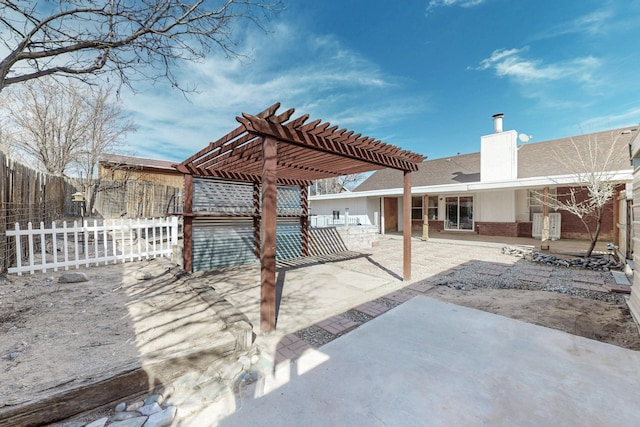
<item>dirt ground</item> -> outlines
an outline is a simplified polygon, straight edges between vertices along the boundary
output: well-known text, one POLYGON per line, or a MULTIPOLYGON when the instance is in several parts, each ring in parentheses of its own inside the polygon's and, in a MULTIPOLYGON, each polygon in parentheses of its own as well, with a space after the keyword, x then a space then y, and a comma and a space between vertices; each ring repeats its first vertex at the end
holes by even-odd
MULTIPOLYGON (((99 372, 107 372, 112 366, 135 360, 145 333, 152 334, 153 330, 144 331, 136 330, 128 304, 134 299, 145 304, 162 304, 162 301, 144 300, 143 286, 132 277, 141 271, 161 280, 168 286, 173 276, 168 277, 166 264, 144 262, 92 268, 88 273, 92 279, 88 282, 66 284, 57 282, 62 272, 46 274, 0 277, 0 408, 33 398, 33 384, 42 384, 42 389, 50 389, 71 378, 79 378, 99 372)), ((635 350, 640 350, 640 336, 625 304, 602 301, 552 292, 509 289, 495 289, 467 286, 463 289, 446 286, 436 286, 425 294, 438 299, 482 310, 635 350)), ((169 293, 164 301, 170 301, 173 297, 169 293)))
POLYGON ((494 289, 467 287, 463 290, 442 286, 437 286, 425 294, 430 297, 460 305, 478 309, 533 324, 563 331, 572 334, 634 350, 640 350, 640 335, 626 305, 552 292, 508 289, 494 289))
POLYGON ((235 346, 235 339, 225 329, 225 325, 184 280, 180 280, 181 271, 163 259, 97 267, 86 270, 89 281, 74 283, 61 283, 57 280, 64 272, 41 273, 32 275, 0 277, 0 412, 3 407, 37 399, 52 390, 81 385, 110 376, 123 369, 136 368, 171 355, 178 355, 211 345, 211 339, 219 345, 235 346))

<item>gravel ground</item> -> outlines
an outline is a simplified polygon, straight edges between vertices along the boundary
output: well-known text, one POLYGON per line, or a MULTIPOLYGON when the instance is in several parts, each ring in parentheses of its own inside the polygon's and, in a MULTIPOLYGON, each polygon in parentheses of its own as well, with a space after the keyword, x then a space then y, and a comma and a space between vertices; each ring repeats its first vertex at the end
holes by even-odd
POLYGON ((313 325, 295 332, 295 335, 304 340, 315 348, 317 348, 337 338, 339 336, 334 335, 327 331, 317 326, 313 325))

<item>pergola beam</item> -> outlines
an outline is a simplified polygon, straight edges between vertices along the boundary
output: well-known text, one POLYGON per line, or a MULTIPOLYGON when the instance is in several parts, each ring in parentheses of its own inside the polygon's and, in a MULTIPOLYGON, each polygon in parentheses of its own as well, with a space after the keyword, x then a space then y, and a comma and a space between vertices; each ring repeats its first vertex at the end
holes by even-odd
POLYGON ((249 115, 243 113, 243 118, 237 118, 245 127, 249 133, 270 136, 281 141, 314 149, 319 151, 336 154, 341 156, 350 158, 355 160, 367 162, 379 166, 386 167, 408 171, 416 171, 418 168, 417 164, 395 157, 377 153, 377 152, 337 142, 325 137, 321 137, 284 126, 268 122, 255 116, 249 115))

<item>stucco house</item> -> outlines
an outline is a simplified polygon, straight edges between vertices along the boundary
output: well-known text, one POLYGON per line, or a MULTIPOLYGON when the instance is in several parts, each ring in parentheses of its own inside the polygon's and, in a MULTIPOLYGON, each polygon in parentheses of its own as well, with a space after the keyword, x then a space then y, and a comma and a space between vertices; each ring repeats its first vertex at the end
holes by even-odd
MULTIPOLYGON (((514 130, 503 131, 503 114, 495 114, 494 119, 494 133, 480 137, 480 152, 424 161, 412 176, 412 227, 414 233, 421 233, 427 226, 430 233, 441 231, 478 233, 484 235, 523 237, 539 237, 542 227, 543 197, 565 199, 571 196, 572 190, 577 199, 585 199, 584 183, 595 174, 599 179, 616 183, 616 198, 631 198, 631 191, 632 175, 629 153, 629 145, 638 135, 638 126, 615 129, 542 142, 531 143, 514 130)), ((350 193, 310 196, 311 225, 321 226, 327 223, 345 223, 377 226, 380 233, 401 231, 403 180, 402 172, 385 169, 374 173, 350 193)), ((586 230, 578 218, 569 212, 550 209, 550 235, 551 239, 570 238, 587 238, 586 230)), ((626 201, 612 200, 606 207, 600 239, 617 240, 617 225, 621 209, 626 210, 626 201)))

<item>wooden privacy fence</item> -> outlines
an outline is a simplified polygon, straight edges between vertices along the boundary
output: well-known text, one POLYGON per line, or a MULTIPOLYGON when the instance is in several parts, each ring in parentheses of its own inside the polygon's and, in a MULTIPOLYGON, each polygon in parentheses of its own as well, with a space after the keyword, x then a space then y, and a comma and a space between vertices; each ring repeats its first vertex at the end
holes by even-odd
POLYGON ((30 221, 37 223, 42 221, 48 223, 61 217, 71 202, 71 194, 77 191, 73 184, 63 177, 48 175, 34 170, 7 157, 0 150, 0 273, 5 272, 15 259, 15 247, 11 245, 5 232, 18 222, 24 226, 30 221))
POLYGON ((25 272, 46 271, 50 269, 57 271, 62 268, 87 266, 130 261, 166 256, 172 257, 178 244, 178 216, 169 218, 104 220, 100 225, 96 219, 91 226, 88 220, 79 225, 76 220, 70 228, 65 220, 59 228, 53 221, 51 228, 44 228, 44 222, 40 222, 40 228, 33 228, 32 223, 28 223, 27 229, 21 229, 19 223, 15 223, 15 229, 6 231, 6 236, 15 238, 17 256, 15 266, 8 267, 8 272, 20 275, 25 272))

